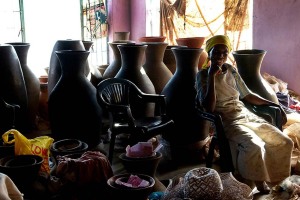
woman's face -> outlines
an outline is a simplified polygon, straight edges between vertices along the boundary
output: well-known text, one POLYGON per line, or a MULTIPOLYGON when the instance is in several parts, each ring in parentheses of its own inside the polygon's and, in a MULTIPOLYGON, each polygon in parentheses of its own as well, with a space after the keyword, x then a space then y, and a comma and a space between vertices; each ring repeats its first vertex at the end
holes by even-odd
POLYGON ((226 62, 229 52, 229 51, 226 45, 220 44, 216 45, 211 49, 209 56, 210 56, 211 64, 214 65, 221 66, 226 62))

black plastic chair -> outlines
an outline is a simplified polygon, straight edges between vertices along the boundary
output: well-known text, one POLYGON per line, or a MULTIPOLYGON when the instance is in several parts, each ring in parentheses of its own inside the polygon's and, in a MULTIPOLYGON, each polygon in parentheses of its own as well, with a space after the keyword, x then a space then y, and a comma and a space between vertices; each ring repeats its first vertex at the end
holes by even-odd
MULTIPOLYGON (((234 167, 232 161, 232 157, 230 147, 224 131, 222 119, 220 115, 206 112, 197 107, 198 113, 202 118, 212 122, 215 128, 211 141, 209 148, 208 154, 206 158, 206 167, 211 168, 213 163, 214 156, 214 152, 217 146, 219 147, 220 161, 219 159, 220 167, 222 172, 234 172, 234 167)), ((280 108, 275 106, 259 105, 261 106, 246 104, 246 107, 252 112, 262 117, 281 130, 282 130, 282 117, 280 108)))
POLYGON ((111 133, 111 137, 109 146, 108 159, 112 163, 115 141, 117 135, 122 133, 129 134, 129 145, 133 145, 139 142, 146 141, 158 135, 166 133, 166 131, 173 128, 174 122, 166 113, 166 99, 165 95, 155 94, 147 94, 143 92, 132 82, 126 79, 116 78, 111 78, 101 81, 97 86, 97 98, 99 103, 104 110, 108 112, 109 118, 109 128, 111 133), (155 111, 153 116, 136 116, 133 111, 135 106, 138 104, 136 102, 155 103, 155 111))

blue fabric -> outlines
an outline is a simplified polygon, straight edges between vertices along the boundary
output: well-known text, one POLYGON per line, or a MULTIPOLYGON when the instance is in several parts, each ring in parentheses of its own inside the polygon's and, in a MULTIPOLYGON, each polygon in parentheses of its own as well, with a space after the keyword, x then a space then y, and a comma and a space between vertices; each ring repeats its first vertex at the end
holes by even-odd
POLYGON ((149 195, 148 199, 151 200, 158 200, 162 199, 164 192, 153 192, 149 195))

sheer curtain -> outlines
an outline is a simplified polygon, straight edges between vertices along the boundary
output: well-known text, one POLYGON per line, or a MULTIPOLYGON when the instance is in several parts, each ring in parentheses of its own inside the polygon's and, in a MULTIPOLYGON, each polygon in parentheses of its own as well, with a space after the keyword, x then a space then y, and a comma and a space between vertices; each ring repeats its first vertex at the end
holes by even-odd
MULTIPOLYGON (((203 0, 160 0, 161 10, 161 35, 165 35, 169 44, 177 44, 175 39, 181 37, 190 37, 203 36, 207 39, 213 35, 224 34, 229 36, 233 45, 233 50, 251 48, 252 46, 252 22, 250 21, 252 13, 252 0, 209 0, 211 1, 203 0)), ((232 56, 229 61, 233 62, 232 56)))

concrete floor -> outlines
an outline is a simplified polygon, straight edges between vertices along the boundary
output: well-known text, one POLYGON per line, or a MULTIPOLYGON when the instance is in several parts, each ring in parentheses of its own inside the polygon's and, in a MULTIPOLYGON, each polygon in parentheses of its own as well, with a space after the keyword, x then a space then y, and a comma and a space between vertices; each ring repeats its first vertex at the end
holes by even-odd
MULTIPOLYGON (((203 160, 199 160, 199 162, 185 163, 183 162, 176 167, 172 166, 172 162, 171 162, 167 159, 163 157, 160 161, 158 166, 157 168, 156 175, 158 179, 165 183, 169 179, 171 179, 179 175, 183 175, 190 170, 199 167, 205 167, 205 161, 203 160)), ((112 163, 112 167, 115 175, 118 174, 122 173, 126 173, 126 170, 125 170, 121 160, 120 161, 119 155, 125 151, 117 145, 117 149, 115 153, 114 154, 113 162, 112 163)), ((253 192, 254 196, 253 200, 265 200, 270 199, 270 195, 260 194, 254 187, 253 192)), ((215 163, 214 165, 213 163, 213 169, 220 171, 220 169, 219 165, 215 163)), ((109 145, 107 144, 103 144, 102 148, 106 150, 107 150, 109 145)))
MULTIPOLYGON (((181 163, 176 167, 174 166, 170 160, 163 155, 162 159, 161 159, 157 168, 156 175, 156 177, 164 183, 166 184, 168 180, 173 178, 179 175, 183 175, 190 170, 194 168, 201 167, 205 167, 205 163, 203 159, 189 163, 188 163, 184 161, 181 163)), ((119 155, 124 152, 125 152, 124 145, 125 144, 118 144, 118 139, 116 142, 116 146, 112 163, 112 167, 114 174, 115 175, 123 173, 126 173, 126 170, 125 170, 121 160, 120 161, 119 155)), ((253 200, 268 200, 271 198, 267 195, 260 194, 254 187, 253 192, 254 196, 253 200)), ((108 142, 104 142, 99 145, 99 147, 101 151, 108 152, 109 143, 108 142)), ((213 164, 213 168, 218 171, 221 171, 217 163, 213 164)), ((48 131, 44 131, 41 135, 50 135, 52 134, 48 131)), ((31 137, 31 138, 35 137, 37 133, 34 133, 31 137)), ((161 153, 165 154, 165 151, 161 153)), ((38 135, 39 134, 41 134, 39 131, 38 135)))

